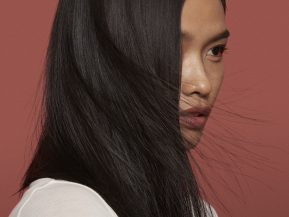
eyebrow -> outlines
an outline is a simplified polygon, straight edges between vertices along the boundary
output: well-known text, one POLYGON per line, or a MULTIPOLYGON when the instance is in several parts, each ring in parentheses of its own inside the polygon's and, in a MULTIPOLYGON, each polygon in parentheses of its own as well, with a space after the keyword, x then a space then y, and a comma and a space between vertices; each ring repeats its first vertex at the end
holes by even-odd
MULTIPOLYGON (((230 36, 230 31, 227 29, 225 29, 225 30, 220 33, 219 33, 211 38, 206 42, 206 45, 210 44, 219 40, 227 38, 230 36)), ((181 37, 184 38, 188 38, 190 40, 194 39, 193 38, 190 33, 186 32, 181 32, 181 37)))

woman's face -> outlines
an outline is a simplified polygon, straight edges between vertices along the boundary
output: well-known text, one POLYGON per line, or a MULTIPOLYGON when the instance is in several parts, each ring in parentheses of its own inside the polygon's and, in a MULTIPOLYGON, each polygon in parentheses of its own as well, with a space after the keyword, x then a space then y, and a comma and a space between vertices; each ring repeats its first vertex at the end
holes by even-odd
POLYGON ((206 122, 209 114, 196 118, 196 114, 186 113, 184 110, 200 107, 206 107, 211 109, 215 101, 222 83, 224 72, 224 68, 222 60, 222 55, 228 39, 229 34, 226 27, 224 10, 220 0, 185 0, 182 11, 181 18, 182 44, 182 59, 181 82, 181 89, 179 105, 180 109, 180 124, 182 136, 184 137, 195 145, 199 142, 205 122, 206 122))

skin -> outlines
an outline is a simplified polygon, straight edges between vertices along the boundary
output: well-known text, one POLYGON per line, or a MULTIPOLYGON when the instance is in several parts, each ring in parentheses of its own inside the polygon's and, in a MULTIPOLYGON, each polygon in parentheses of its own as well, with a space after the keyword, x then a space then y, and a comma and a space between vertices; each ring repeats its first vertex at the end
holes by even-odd
MULTIPOLYGON (((219 0, 185 0, 182 11, 181 18, 182 46, 181 47, 182 60, 181 81, 181 89, 179 107, 181 111, 196 106, 209 106, 212 108, 220 89, 223 80, 224 72, 224 67, 222 59, 223 49, 219 45, 226 46, 228 39, 228 35, 222 38, 209 43, 210 39, 227 29, 225 22, 225 16, 223 6, 219 0)), ((194 148, 197 143, 199 143, 203 129, 190 129, 180 124, 182 136, 192 143, 191 145, 186 144, 188 149, 194 148)))

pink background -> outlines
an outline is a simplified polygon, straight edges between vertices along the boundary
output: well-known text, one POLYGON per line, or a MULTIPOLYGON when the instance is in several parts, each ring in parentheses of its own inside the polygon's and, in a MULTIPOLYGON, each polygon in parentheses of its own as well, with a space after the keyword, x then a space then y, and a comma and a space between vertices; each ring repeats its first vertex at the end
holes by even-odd
MULTIPOLYGON (((202 140, 194 154, 199 161, 214 191, 209 190, 208 185, 200 175, 199 178, 208 195, 210 201, 216 209, 220 217, 289 217, 289 207, 287 203, 289 196, 289 87, 289 62, 288 58, 289 18, 288 12, 289 4, 288 0, 266 1, 243 1, 228 1, 227 25, 232 34, 228 45, 229 49, 224 57, 226 69, 224 83, 212 114, 207 124, 202 140), (230 112, 249 117, 268 120, 263 123, 248 120, 236 115, 232 115, 230 112), (228 212, 220 205, 218 198, 228 210, 228 212)), ((1 102, 0 111, 0 146, 1 160, 0 167, 1 173, 0 198, 1 202, 0 216, 7 216, 18 200, 17 196, 11 196, 15 191, 31 156, 31 152, 35 142, 33 131, 36 119, 33 104, 35 97, 39 97, 36 90, 42 71, 43 62, 48 40, 48 36, 57 1, 31 1, 11 1, 1 2, 0 13, 0 25, 1 29, 0 40, 0 98, 1 102)))

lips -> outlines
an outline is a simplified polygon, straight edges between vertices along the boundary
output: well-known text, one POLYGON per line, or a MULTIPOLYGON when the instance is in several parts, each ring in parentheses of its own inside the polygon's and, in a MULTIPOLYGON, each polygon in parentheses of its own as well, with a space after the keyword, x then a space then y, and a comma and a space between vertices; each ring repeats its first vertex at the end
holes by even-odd
POLYGON ((204 128, 205 124, 207 119, 206 116, 196 116, 189 115, 185 116, 180 116, 179 120, 181 125, 182 125, 190 129, 200 129, 204 128))
POLYGON ((205 107, 197 106, 195 107, 194 107, 184 110, 180 111, 180 116, 185 116, 189 115, 198 116, 208 116, 211 110, 209 106, 203 106, 205 107))
POLYGON ((193 129, 201 129, 204 127, 207 120, 207 118, 211 110, 210 107, 206 106, 207 107, 196 106, 180 112, 180 116, 179 118, 180 124, 188 128, 193 129))

